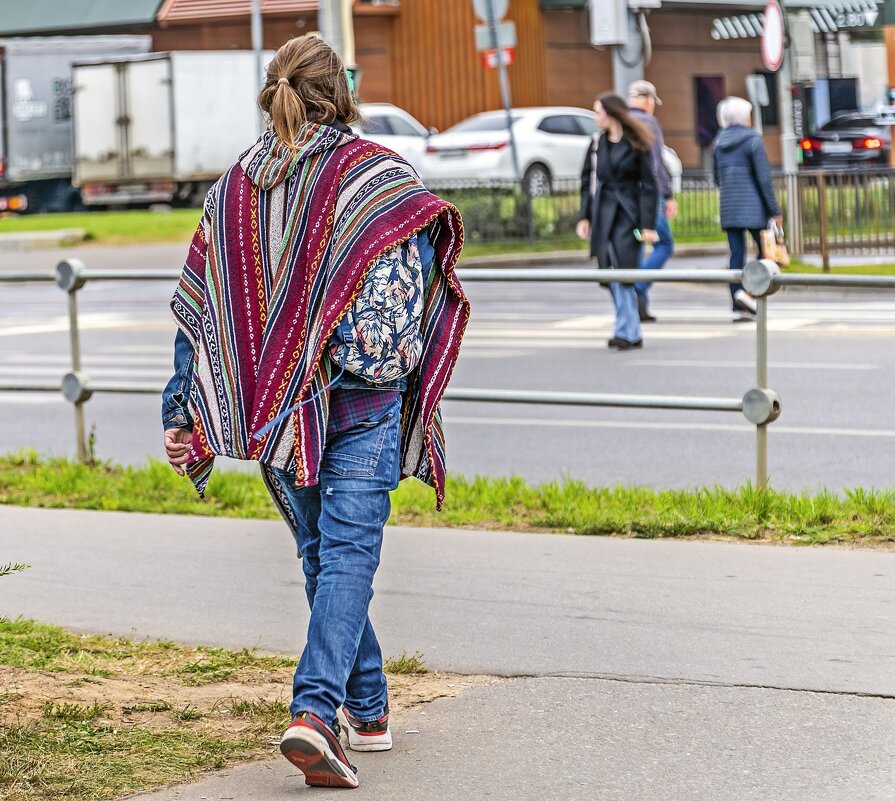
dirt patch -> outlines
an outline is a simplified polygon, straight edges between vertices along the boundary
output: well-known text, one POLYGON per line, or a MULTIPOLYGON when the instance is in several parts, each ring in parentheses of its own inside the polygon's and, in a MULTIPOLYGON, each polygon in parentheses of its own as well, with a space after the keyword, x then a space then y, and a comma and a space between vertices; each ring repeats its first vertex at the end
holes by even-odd
MULTIPOLYGON (((31 672, 14 667, 0 666, 0 726, 49 719, 87 718, 105 727, 120 728, 164 729, 185 724, 224 736, 239 736, 258 729, 259 717, 264 718, 272 737, 278 730, 275 726, 287 723, 293 670, 286 668, 267 671, 244 671, 236 679, 197 686, 185 683, 173 677, 104 677, 77 673, 31 672)), ((388 676, 390 711, 399 717, 404 710, 445 697, 453 697, 467 689, 484 685, 497 680, 492 677, 428 673, 420 675, 392 675, 388 676)))

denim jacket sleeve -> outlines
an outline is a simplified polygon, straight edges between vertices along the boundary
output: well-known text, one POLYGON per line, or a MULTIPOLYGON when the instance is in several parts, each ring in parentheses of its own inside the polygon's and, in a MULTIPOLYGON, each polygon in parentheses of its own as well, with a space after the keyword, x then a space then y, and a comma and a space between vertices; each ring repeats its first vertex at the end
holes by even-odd
POLYGON ((183 428, 192 431, 193 419, 188 407, 191 390, 193 374, 194 351, 188 338, 179 328, 175 337, 174 350, 174 374, 168 382, 162 394, 162 421, 164 429, 173 428, 183 428))
MULTIPOLYGON (((193 376, 194 350, 189 338, 179 329, 174 344, 174 374, 168 382, 162 394, 161 416, 163 428, 182 428, 192 431, 193 419, 188 407, 193 376)), ((210 225, 209 193, 206 202, 204 212, 191 243, 187 263, 196 259, 203 261, 207 255, 207 242, 210 225)))

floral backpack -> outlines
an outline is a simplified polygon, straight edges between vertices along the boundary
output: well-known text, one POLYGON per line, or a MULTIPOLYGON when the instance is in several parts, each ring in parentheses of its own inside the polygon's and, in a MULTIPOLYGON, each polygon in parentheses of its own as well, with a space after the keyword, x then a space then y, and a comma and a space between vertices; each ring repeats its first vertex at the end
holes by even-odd
MULTIPOLYGON (((329 343, 329 352, 332 359, 346 371, 372 384, 388 383, 404 377, 419 364, 423 343, 422 331, 424 271, 418 240, 414 237, 386 252, 368 273, 360 295, 341 321, 329 343)), ((431 249, 425 236, 421 236, 423 247, 431 249)))

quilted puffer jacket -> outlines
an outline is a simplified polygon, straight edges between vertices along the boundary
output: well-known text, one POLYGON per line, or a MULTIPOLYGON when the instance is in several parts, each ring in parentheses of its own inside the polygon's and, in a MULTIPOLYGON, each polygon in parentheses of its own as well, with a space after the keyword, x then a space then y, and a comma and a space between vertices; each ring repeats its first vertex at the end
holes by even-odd
POLYGON ((714 161, 715 182, 720 188, 720 218, 721 228, 761 229, 767 226, 769 219, 781 213, 774 191, 769 162, 760 136, 751 128, 741 125, 735 125, 722 130, 715 140, 714 161))

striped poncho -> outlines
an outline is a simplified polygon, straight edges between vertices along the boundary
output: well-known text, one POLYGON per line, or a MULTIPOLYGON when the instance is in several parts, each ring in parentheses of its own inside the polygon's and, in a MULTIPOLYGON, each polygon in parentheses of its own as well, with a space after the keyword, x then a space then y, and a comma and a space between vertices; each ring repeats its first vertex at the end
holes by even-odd
POLYGON ((186 472, 203 495, 216 454, 295 471, 297 487, 317 484, 328 418, 328 395, 325 391, 277 424, 259 440, 252 436, 288 407, 321 391, 334 370, 325 347, 338 323, 359 294, 368 271, 384 253, 427 227, 437 256, 425 287, 422 354, 419 366, 410 376, 402 412, 402 476, 414 476, 435 487, 438 508, 443 502, 445 467, 444 438, 438 405, 455 365, 470 306, 453 270, 462 246, 462 224, 456 208, 425 190, 411 168, 391 151, 332 126, 308 124, 295 153, 268 130, 212 188, 171 305, 176 322, 193 344, 195 357, 190 407, 195 423, 186 472))

